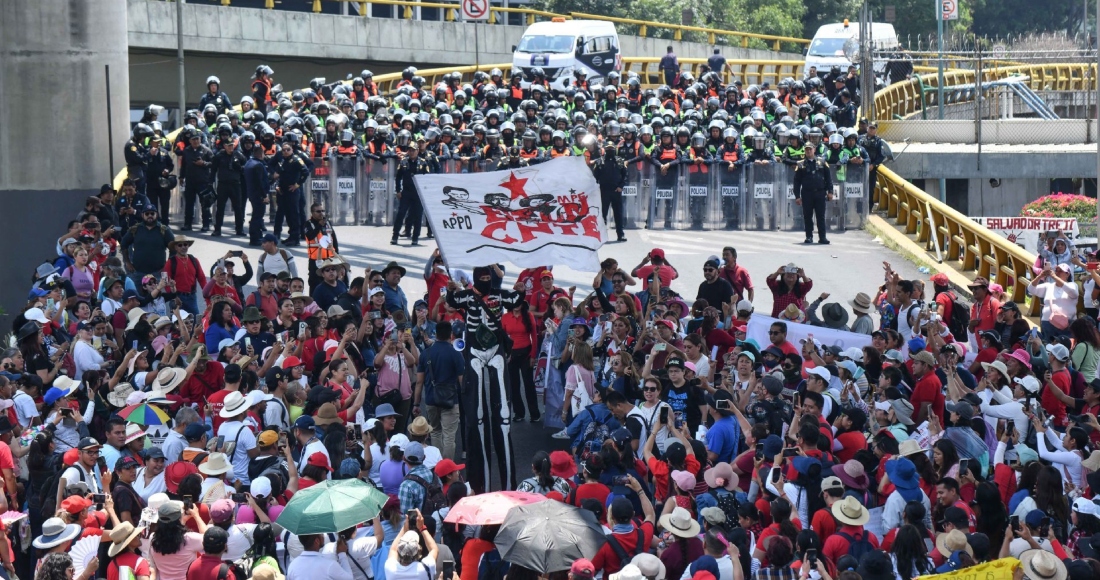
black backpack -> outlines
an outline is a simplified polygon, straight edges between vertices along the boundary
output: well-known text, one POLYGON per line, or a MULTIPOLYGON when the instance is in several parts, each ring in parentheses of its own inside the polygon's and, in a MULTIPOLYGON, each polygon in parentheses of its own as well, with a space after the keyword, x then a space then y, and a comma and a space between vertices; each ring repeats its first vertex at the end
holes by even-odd
POLYGON ((952 312, 949 320, 945 321, 949 330, 954 337, 960 337, 964 338, 968 336, 970 317, 970 304, 960 300, 954 292, 947 292, 952 304, 952 312))
POLYGON ((633 557, 641 553, 644 548, 644 533, 640 526, 635 523, 635 531, 637 535, 637 540, 634 550, 628 554, 624 548, 613 534, 607 534, 605 537, 608 544, 619 560, 620 567, 623 567, 630 563, 633 557))
POLYGON ((478 576, 477 580, 504 580, 510 568, 510 562, 503 560, 498 550, 495 548, 483 554, 478 570, 478 576))
POLYGON ((854 557, 857 561, 861 561, 864 555, 875 550, 871 542, 867 539, 868 531, 863 531, 858 541, 850 535, 841 531, 834 532, 846 539, 849 543, 847 554, 854 557))
POLYGON ((405 476, 405 480, 414 482, 424 488, 425 494, 423 502, 419 509, 421 513, 424 517, 429 517, 437 511, 448 506, 447 502, 437 478, 433 476, 432 481, 429 482, 414 474, 410 473, 405 476))
POLYGON ((718 508, 722 510, 726 518, 727 526, 732 527, 735 522, 738 522, 738 510, 740 505, 735 496, 734 492, 722 490, 725 493, 720 493, 719 490, 712 489, 707 492, 715 499, 718 508))

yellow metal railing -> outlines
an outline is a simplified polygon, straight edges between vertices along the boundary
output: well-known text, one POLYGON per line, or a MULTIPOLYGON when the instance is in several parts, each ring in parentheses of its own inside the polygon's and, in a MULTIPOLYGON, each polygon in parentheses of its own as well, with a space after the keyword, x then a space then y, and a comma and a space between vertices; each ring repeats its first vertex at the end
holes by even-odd
MULTIPOLYGON (((1050 63, 1046 64, 1014 65, 982 69, 982 82, 988 82, 1012 76, 1026 76, 1028 86, 1034 90, 1080 91, 1096 89, 1096 64, 1082 63, 1050 63)), ((934 103, 934 92, 926 92, 921 89, 938 88, 938 73, 921 74, 909 80, 893 84, 876 92, 874 98, 874 115, 877 120, 889 120, 898 117, 906 117, 934 103)), ((945 86, 975 83, 976 70, 971 69, 951 69, 944 72, 945 86)))
MULTIPOLYGON (((945 263, 959 271, 973 271, 975 276, 981 276, 1004 287, 1007 295, 1019 304, 1027 303, 1026 287, 1036 256, 921 190, 886 167, 879 166, 872 202, 892 220, 900 231, 913 236, 930 250, 938 244, 945 263)), ((1041 301, 1031 301, 1032 315, 1041 301)))
MULTIPOLYGON (((521 14, 526 24, 530 25, 540 20, 548 20, 553 18, 601 20, 630 25, 638 27, 638 36, 646 37, 650 29, 672 30, 674 40, 682 40, 684 32, 693 32, 707 35, 707 42, 715 45, 720 37, 738 38, 740 46, 747 48, 753 39, 770 43, 772 50, 779 51, 782 43, 797 45, 809 45, 809 39, 711 28, 607 16, 575 12, 567 14, 559 14, 528 8, 511 8, 495 7, 490 5, 489 24, 496 24, 502 14, 521 14)), ((367 16, 370 4, 402 6, 401 19, 413 19, 415 7, 444 10, 444 21, 457 21, 460 3, 423 2, 416 0, 312 0, 311 8, 314 13, 321 13, 323 2, 344 2, 358 4, 360 16, 367 16)), ((275 9, 274 0, 265 0, 265 9, 275 9)), ((222 6, 231 6, 231 0, 220 0, 222 6)))

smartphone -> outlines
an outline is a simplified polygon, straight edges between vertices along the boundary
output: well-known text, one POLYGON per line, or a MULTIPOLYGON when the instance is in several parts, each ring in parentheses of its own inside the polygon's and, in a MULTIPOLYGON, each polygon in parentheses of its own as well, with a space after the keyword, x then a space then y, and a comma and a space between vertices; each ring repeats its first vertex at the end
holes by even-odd
POLYGON ((106 494, 93 494, 93 499, 92 497, 93 502, 97 504, 101 504, 105 503, 106 499, 106 494))
POLYGON ((417 514, 415 510, 407 510, 408 525, 408 529, 413 530, 418 529, 418 523, 417 514))
POLYGON ((781 472, 781 467, 774 467, 771 471, 771 481, 776 484, 780 480, 781 472))
POLYGON ((626 475, 617 475, 612 478, 612 485, 625 486, 629 485, 630 476, 626 475))
POLYGON ((224 449, 225 441, 225 436, 217 436, 215 440, 215 451, 220 452, 224 449))
POLYGON ((132 341, 132 350, 136 350, 138 346, 138 339, 137 341, 136 339, 132 341))
POLYGON ((651 330, 653 327, 653 321, 651 320, 647 320, 646 323, 646 328, 647 330, 651 330))
POLYGON ((107 472, 108 470, 106 458, 101 456, 97 459, 97 463, 101 472, 107 472))
POLYGON ((234 503, 241 504, 247 502, 246 497, 244 493, 231 493, 231 499, 234 503))
POLYGON ((667 344, 662 342, 663 343, 658 343, 655 345, 653 350, 656 352, 661 352, 667 349, 667 344))
POLYGON ((285 342, 290 339, 289 335, 289 331, 283 331, 280 335, 280 342, 286 343, 285 342))
POLYGON ((815 569, 818 556, 818 550, 812 548, 805 551, 805 559, 811 569, 815 569))
POLYGON ((233 251, 229 254, 234 257, 241 258, 244 256, 244 252, 239 250, 237 251, 233 251))
POLYGON ((184 506, 184 510, 188 512, 192 510, 194 507, 193 499, 189 496, 184 496, 183 499, 184 506))
POLYGON ((1020 531, 1020 525, 1019 516, 1014 515, 1010 517, 1010 525, 1014 531, 1020 531))
POLYGON ((1050 517, 1043 517, 1041 521, 1038 537, 1041 538, 1045 538, 1049 535, 1050 517))
POLYGON ((305 337, 307 331, 308 325, 306 322, 300 322, 298 328, 298 337, 305 337))
POLYGON ((246 349, 251 348, 251 342, 250 337, 245 336, 247 337, 244 338, 245 341, 245 345, 246 349))
POLYGON ((445 560, 442 564, 442 580, 453 580, 454 576, 455 565, 454 561, 450 560, 445 560))
POLYGON ((757 443, 755 446, 755 460, 764 460, 764 445, 761 443, 757 443))
POLYGON ((669 422, 669 415, 670 407, 662 407, 660 411, 660 418, 661 424, 667 425, 669 422))
POLYGON ((362 424, 356 423, 354 426, 354 431, 356 440, 361 440, 363 435, 362 424))
POLYGON ((161 272, 160 274, 160 278, 162 282, 166 281, 168 277, 168 273, 166 272, 161 272))
POLYGON ((46 307, 47 311, 52 311, 55 307, 55 300, 52 298, 48 298, 47 301, 47 305, 46 307))
POLYGON ((964 474, 968 472, 969 468, 969 459, 961 459, 959 462, 959 468, 958 472, 960 477, 964 474))
POLYGON ((798 452, 797 448, 784 448, 782 454, 783 457, 786 458, 798 456, 798 452))
POLYGON ((732 401, 723 399, 715 401, 715 409, 722 411, 732 411, 734 406, 732 401))
POLYGON ((684 422, 684 413, 680 412, 676 412, 674 415, 675 419, 675 426, 678 430, 684 422))
POLYGON ((1086 263, 1086 270, 1091 271, 1096 271, 1099 267, 1100 269, 1100 262, 1090 262, 1086 263))

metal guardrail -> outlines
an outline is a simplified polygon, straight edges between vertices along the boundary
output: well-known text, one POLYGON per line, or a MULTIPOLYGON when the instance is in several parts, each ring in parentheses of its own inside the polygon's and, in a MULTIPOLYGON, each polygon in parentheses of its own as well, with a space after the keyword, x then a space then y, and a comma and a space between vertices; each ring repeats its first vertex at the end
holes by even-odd
MULTIPOLYGON (((513 8, 495 7, 490 5, 489 24, 496 24, 501 14, 522 14, 526 25, 531 25, 540 19, 547 20, 554 18, 599 20, 631 25, 638 27, 638 36, 646 37, 649 29, 665 29, 673 31, 673 40, 682 40, 683 32, 695 32, 707 35, 707 43, 716 44, 718 37, 731 37, 739 39, 740 47, 748 48, 750 40, 759 40, 771 43, 773 50, 779 51, 782 43, 808 46, 811 40, 783 36, 701 27, 575 12, 560 14, 528 8, 513 8)), ((322 13, 322 2, 342 2, 358 4, 360 15, 365 17, 369 11, 368 4, 378 4, 405 7, 401 12, 403 19, 413 19, 415 8, 431 8, 444 10, 444 21, 457 21, 460 4, 454 3, 422 2, 417 0, 312 0, 311 12, 322 13)), ((275 0, 265 0, 265 9, 275 9, 275 0)), ((231 6, 231 0, 220 0, 221 6, 231 6)))
MULTIPOLYGON (((1020 75, 1030 77, 1026 84, 1033 90, 1082 91, 1096 89, 1096 65, 1085 63, 1052 63, 1047 64, 1013 65, 982 70, 982 82, 1000 80, 1009 76, 1020 75)), ((904 118, 924 108, 935 105, 935 90, 930 90, 939 86, 937 73, 919 75, 907 81, 893 84, 874 93, 874 115, 876 120, 889 120, 900 117, 904 118)), ((944 72, 945 86, 975 83, 976 72, 971 69, 952 69, 944 72)))
POLYGON ((1030 303, 1030 315, 1037 315, 1041 304, 1038 300, 1028 301, 1026 290, 1036 256, 921 190, 886 167, 879 166, 871 200, 905 234, 913 236, 929 250, 938 247, 945 263, 959 271, 970 271, 1004 287, 1008 295, 1018 304, 1030 303))

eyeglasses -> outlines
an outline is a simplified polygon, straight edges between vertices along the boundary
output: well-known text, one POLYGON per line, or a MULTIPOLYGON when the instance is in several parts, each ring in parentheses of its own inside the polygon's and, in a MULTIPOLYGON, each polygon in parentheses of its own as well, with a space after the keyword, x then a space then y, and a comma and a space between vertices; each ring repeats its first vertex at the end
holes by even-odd
POLYGON ((782 365, 782 369, 785 370, 794 370, 794 366, 792 365, 782 365))
POLYGON ((644 387, 643 390, 645 392, 655 392, 659 390, 659 388, 657 387, 644 387))
POLYGON ((335 270, 337 269, 330 267, 326 268, 323 268, 322 271, 324 273, 333 272, 337 271, 335 270))
POLYGON ((625 280, 621 279, 615 279, 614 281, 613 279, 613 284, 617 285, 621 284, 625 284, 625 280))

